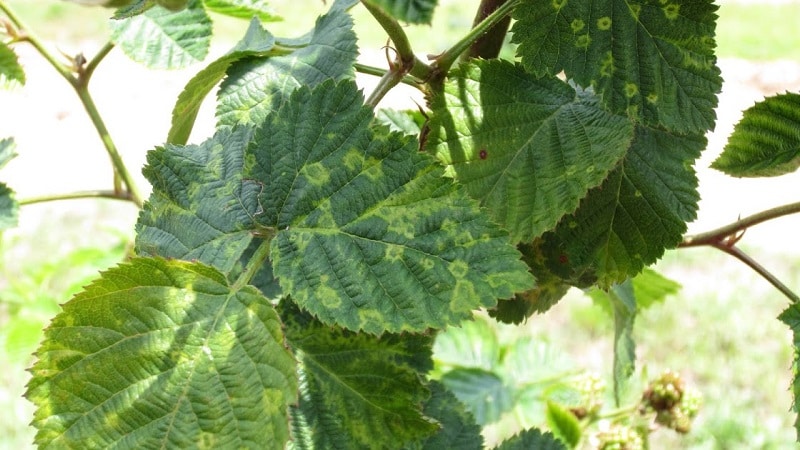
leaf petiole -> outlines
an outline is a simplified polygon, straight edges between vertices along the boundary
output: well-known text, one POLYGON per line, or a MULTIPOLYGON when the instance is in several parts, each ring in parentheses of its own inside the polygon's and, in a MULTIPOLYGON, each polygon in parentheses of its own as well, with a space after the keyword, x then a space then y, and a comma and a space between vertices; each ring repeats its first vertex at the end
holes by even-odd
POLYGON ((270 246, 274 233, 264 239, 255 251, 243 271, 236 280, 232 286, 232 290, 236 291, 240 290, 250 282, 257 272, 268 259, 270 251, 270 246))

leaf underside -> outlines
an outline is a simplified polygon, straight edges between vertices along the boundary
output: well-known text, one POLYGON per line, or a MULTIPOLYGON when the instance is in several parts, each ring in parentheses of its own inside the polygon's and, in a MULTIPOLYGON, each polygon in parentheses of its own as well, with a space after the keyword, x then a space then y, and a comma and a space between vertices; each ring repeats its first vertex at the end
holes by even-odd
POLYGON ((245 19, 250 19, 256 17, 263 22, 278 21, 282 20, 280 16, 277 16, 265 0, 202 0, 207 9, 224 15, 245 19))
POLYGON ((209 50, 212 31, 211 20, 203 8, 199 0, 190 0, 187 8, 179 11, 173 12, 161 7, 153 7, 138 15, 111 21, 112 39, 132 59, 150 68, 159 69, 179 69, 201 61, 205 58, 209 50))
POLYGON ((661 126, 678 133, 703 132, 714 127, 717 94, 721 88, 721 78, 713 52, 716 45, 714 37, 718 6, 710 0, 624 0, 609 2, 596 2, 588 0, 555 0, 549 1, 525 0, 514 10, 513 42, 519 44, 517 52, 526 68, 533 73, 555 75, 563 70, 568 78, 585 87, 593 86, 607 107, 613 111, 626 114, 651 126, 661 126))
POLYGON ((369 0, 373 3, 379 6, 398 20, 414 24, 430 24, 432 20, 435 7, 437 6, 438 0, 369 0))
POLYGON ((472 197, 478 199, 494 219, 509 230, 514 241, 527 241, 552 228, 564 214, 574 211, 589 189, 600 184, 625 153, 632 137, 633 125, 623 117, 606 112, 591 93, 577 90, 555 77, 538 78, 526 73, 521 67, 505 61, 477 61, 458 69, 445 85, 444 94, 434 99, 427 149, 447 167, 447 173, 465 186, 472 197))
POLYGON ((69 302, 45 332, 26 396, 38 406, 33 423, 38 430, 36 442, 41 448, 188 448, 195 445, 210 448, 283 448, 289 438, 288 405, 295 402, 298 385, 294 358, 286 349, 279 318, 266 299, 253 288, 233 289, 218 270, 197 263, 138 258, 108 271, 69 302))
POLYGON ((796 171, 800 165, 800 94, 788 92, 767 98, 746 110, 742 119, 736 126, 722 153, 710 166, 734 177, 761 177, 778 176, 796 171))

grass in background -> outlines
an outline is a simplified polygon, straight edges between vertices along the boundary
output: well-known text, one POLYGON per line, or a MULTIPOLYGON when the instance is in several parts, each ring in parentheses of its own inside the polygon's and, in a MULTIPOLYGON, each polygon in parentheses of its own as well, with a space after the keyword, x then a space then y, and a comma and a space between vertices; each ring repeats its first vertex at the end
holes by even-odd
POLYGON ((761 3, 738 3, 726 2, 720 6, 717 30, 717 55, 721 58, 736 58, 760 61, 783 59, 790 59, 800 62, 800 34, 797 29, 800 18, 800 2, 779 4, 761 3))

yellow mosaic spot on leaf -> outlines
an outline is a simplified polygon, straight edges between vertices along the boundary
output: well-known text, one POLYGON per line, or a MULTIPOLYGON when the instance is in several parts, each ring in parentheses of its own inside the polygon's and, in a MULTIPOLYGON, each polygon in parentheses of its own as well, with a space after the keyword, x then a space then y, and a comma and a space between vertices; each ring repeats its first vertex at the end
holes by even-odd
POLYGON ((628 3, 629 9, 633 17, 638 21, 641 10, 641 5, 628 3))
POLYGON ((453 293, 453 296, 450 303, 450 311, 459 312, 471 310, 474 304, 472 300, 478 296, 474 284, 468 281, 459 279, 456 282, 453 293))
POLYGON ((638 87, 636 84, 632 83, 626 83, 624 88, 624 92, 626 97, 631 98, 635 96, 639 92, 638 87))
POLYGON ((422 268, 426 270, 430 270, 434 268, 435 264, 434 260, 433 260, 429 258, 425 258, 421 260, 420 264, 422 268))
POLYGON ((387 232, 402 236, 408 239, 411 239, 415 237, 415 230, 413 224, 409 222, 403 221, 391 221, 388 227, 387 232))
POLYGON ((583 34, 585 35, 578 36, 576 40, 575 41, 575 46, 579 48, 588 48, 589 44, 590 44, 591 40, 588 34, 583 34))
POLYGON ((643 194, 642 193, 640 190, 636 190, 634 194, 636 198, 642 197, 643 194))
POLYGON ((341 307, 341 299, 335 290, 327 284, 329 280, 329 275, 323 275, 320 279, 320 285, 316 288, 314 296, 327 309, 335 309, 341 307))
POLYGON ((398 261, 402 260, 404 253, 404 248, 400 246, 396 245, 388 245, 384 253, 386 260, 391 261, 398 261))
POLYGON ((448 271, 458 280, 462 279, 468 274, 469 267, 466 262, 458 260, 448 263, 448 271))
POLYGON ((626 112, 629 117, 639 117, 639 106, 637 105, 632 105, 634 104, 630 105, 626 108, 626 112))
POLYGON ((330 179, 330 174, 329 170, 324 167, 320 162, 315 163, 304 166, 303 170, 305 173, 310 183, 315 186, 323 186, 329 183, 330 179))
POLYGON ((348 170, 354 170, 359 168, 363 162, 363 153, 356 149, 350 149, 343 157, 343 162, 345 166, 348 170))
POLYGON ((673 3, 669 4, 662 8, 667 19, 674 20, 679 16, 680 5, 673 3))
POLYGON ((384 179, 385 175, 383 171, 383 166, 380 160, 373 158, 371 158, 365 162, 368 168, 364 172, 367 177, 371 180, 376 181, 384 179))
POLYGON ((555 10, 558 11, 562 8, 567 4, 567 0, 552 0, 552 5, 555 10))
POLYGON ((605 31, 610 30, 612 23, 612 22, 611 18, 606 16, 606 17, 599 18, 597 21, 597 26, 599 30, 605 31))
MULTIPOLYGON (((371 328, 375 328, 376 325, 381 328, 385 327, 386 319, 380 312, 373 309, 359 309, 358 313, 360 328, 364 329, 371 328)), ((408 328, 408 324, 404 323, 402 328, 408 328)))
POLYGON ((611 77, 615 70, 613 57, 611 52, 609 50, 604 56, 601 62, 600 69, 600 73, 601 77, 611 77))
POLYGON ((579 19, 574 19, 570 25, 574 33, 575 32, 576 33, 580 31, 585 27, 585 23, 583 20, 579 19))
POLYGON ((585 169, 586 173, 593 173, 595 170, 596 169, 594 165, 590 165, 585 169))
POLYGON ((646 97, 648 102, 651 104, 656 104, 658 101, 659 97, 655 92, 651 93, 646 97))

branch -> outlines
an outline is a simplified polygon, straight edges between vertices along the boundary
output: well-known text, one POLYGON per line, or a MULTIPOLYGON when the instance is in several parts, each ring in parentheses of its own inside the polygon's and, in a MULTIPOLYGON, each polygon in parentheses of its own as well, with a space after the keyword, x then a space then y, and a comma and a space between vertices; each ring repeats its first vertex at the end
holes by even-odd
POLYGON ((99 198, 127 201, 133 201, 133 200, 129 193, 122 193, 111 190, 94 190, 92 191, 84 191, 38 196, 20 200, 19 203, 22 206, 53 201, 78 199, 99 198))
MULTIPOLYGON (((468 51, 462 55, 462 59, 475 58, 491 59, 498 57, 509 28, 511 19, 509 14, 500 20, 483 35, 473 42, 468 51)), ((509 0, 482 0, 476 13, 473 23, 473 27, 477 26, 482 22, 493 12, 504 4, 509 0)))
POLYGON ((800 201, 760 212, 714 230, 707 232, 685 237, 678 247, 684 248, 708 245, 735 257, 750 267, 770 283, 794 303, 800 303, 800 297, 796 294, 770 272, 756 261, 743 252, 735 245, 741 238, 746 229, 769 220, 796 213, 800 213, 800 201))
POLYGON ((403 28, 395 18, 388 14, 382 9, 368 0, 360 1, 386 32, 394 45, 394 49, 397 54, 396 62, 402 71, 404 71, 403 75, 409 74, 422 80, 427 80, 431 73, 431 68, 415 56, 407 36, 403 28))

